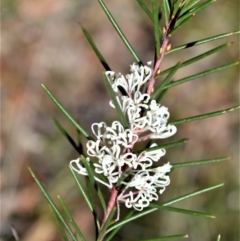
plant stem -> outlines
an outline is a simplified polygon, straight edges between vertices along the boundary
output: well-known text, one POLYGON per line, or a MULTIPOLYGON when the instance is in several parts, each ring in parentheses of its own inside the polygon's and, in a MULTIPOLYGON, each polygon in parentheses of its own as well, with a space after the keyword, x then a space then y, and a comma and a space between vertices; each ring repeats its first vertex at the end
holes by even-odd
POLYGON ((116 203, 116 199, 118 194, 118 190, 119 191, 117 187, 114 186, 112 190, 111 195, 109 199, 107 209, 104 215, 104 216, 101 226, 100 230, 102 229, 112 210, 115 207, 116 203))
POLYGON ((156 76, 159 74, 160 70, 160 66, 162 62, 166 52, 167 52, 168 44, 170 35, 168 34, 168 30, 167 28, 166 33, 163 37, 163 41, 162 46, 160 50, 160 52, 161 52, 159 57, 156 61, 153 72, 151 79, 150 78, 149 83, 147 89, 147 94, 151 95, 150 94, 153 92, 155 81, 156 83, 156 76))

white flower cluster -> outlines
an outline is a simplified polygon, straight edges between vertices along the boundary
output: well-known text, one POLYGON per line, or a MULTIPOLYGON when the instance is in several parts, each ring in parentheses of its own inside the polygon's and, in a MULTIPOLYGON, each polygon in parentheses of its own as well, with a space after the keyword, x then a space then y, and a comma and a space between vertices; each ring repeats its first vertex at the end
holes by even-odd
MULTIPOLYGON (((146 66, 140 66, 133 64, 130 69, 131 73, 125 77, 120 74, 116 76, 110 71, 106 72, 107 77, 111 80, 114 91, 118 92, 120 87, 126 93, 121 98, 117 97, 123 112, 127 117, 129 122, 129 129, 125 129, 120 122, 114 121, 111 126, 107 126, 105 122, 92 124, 92 131, 96 137, 96 141, 90 140, 86 143, 88 156, 97 158, 98 162, 93 164, 95 168, 95 172, 100 176, 94 178, 111 189, 116 184, 120 189, 118 197, 118 201, 124 201, 127 208, 133 207, 137 210, 141 210, 149 205, 150 202, 158 199, 157 190, 161 194, 170 182, 168 174, 172 166, 168 163, 152 169, 153 162, 157 162, 166 153, 165 149, 156 149, 148 151, 144 151, 138 154, 132 152, 135 143, 143 140, 159 138, 166 138, 176 133, 176 127, 167 123, 169 117, 169 113, 167 108, 156 103, 156 100, 151 100, 149 94, 142 94, 141 90, 144 86, 151 76, 152 70, 146 66), (101 178, 101 174, 105 177, 106 181, 101 178)), ((80 158, 70 161, 70 164, 75 171, 83 175, 88 175, 86 169, 82 164, 80 158)), ((110 102, 110 106, 114 107, 114 103, 110 102)), ((156 144, 152 144, 151 147, 156 147, 156 144)), ((89 163, 89 158, 86 159, 89 163)))

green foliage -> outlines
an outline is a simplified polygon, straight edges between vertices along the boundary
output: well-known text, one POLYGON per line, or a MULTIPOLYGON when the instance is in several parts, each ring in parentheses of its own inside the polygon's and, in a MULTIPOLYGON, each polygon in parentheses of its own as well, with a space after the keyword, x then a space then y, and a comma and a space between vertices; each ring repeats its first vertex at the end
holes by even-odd
MULTIPOLYGON (((169 49, 168 42, 172 35, 186 24, 196 14, 200 12, 213 3, 215 1, 209 0, 202 2, 198 0, 163 0, 159 6, 159 1, 152 0, 152 10, 150 10, 142 0, 137 0, 140 6, 153 23, 153 29, 155 41, 155 67, 156 80, 166 74, 166 76, 152 94, 150 98, 160 100, 167 92, 167 90, 177 85, 185 83, 230 67, 236 66, 238 62, 233 63, 214 68, 174 81, 172 79, 174 75, 179 69, 196 62, 220 51, 231 45, 230 43, 223 44, 184 62, 181 61, 173 66, 158 73, 160 65, 165 55, 191 47, 206 43, 240 33, 240 31, 222 34, 188 43, 169 49)), ((73 170, 70 168, 73 177, 79 189, 94 217, 96 232, 96 240, 100 241, 105 239, 107 241, 111 240, 121 227, 129 222, 161 209, 167 211, 209 218, 214 218, 214 216, 201 212, 172 207, 168 207, 175 203, 183 200, 216 189, 224 184, 215 185, 177 197, 161 204, 151 204, 148 209, 141 212, 130 211, 126 216, 115 222, 114 217, 117 207, 112 208, 105 223, 100 223, 97 208, 93 193, 96 192, 101 204, 103 211, 107 212, 107 206, 101 190, 96 182, 94 178, 92 163, 87 161, 85 157, 81 155, 81 158, 88 174, 86 181, 88 191, 86 193, 73 170)), ((82 240, 86 240, 75 222, 66 205, 60 197, 58 197, 61 205, 69 221, 73 227, 69 225, 45 189, 33 173, 29 168, 31 174, 50 205, 64 240, 78 240, 77 236, 82 240), (75 235, 72 229, 74 229, 77 235, 75 235)), ((103 1, 99 0, 99 3, 106 15, 135 61, 140 64, 142 63, 140 59, 107 7, 103 1)), ((90 140, 93 138, 82 127, 69 113, 50 91, 47 87, 43 86, 46 92, 63 113, 86 139, 90 140)), ((170 124, 177 125, 220 115, 239 109, 239 105, 227 109, 171 121, 170 124)), ((124 126, 127 127, 128 123, 119 105, 118 101, 106 74, 103 74, 105 83, 120 119, 124 126)), ((207 164, 229 160, 229 156, 221 158, 202 160, 191 162, 172 163, 173 168, 186 167, 207 164)), ((94 42, 92 38, 85 28, 81 26, 83 32, 89 43, 103 67, 107 70, 111 70, 108 63, 104 58, 94 42)), ((74 140, 54 117, 53 120, 57 127, 77 152, 82 155, 82 146, 81 141, 77 144, 74 140)), ((145 151, 152 151, 161 148, 168 148, 187 143, 185 138, 180 140, 154 147, 145 149, 145 151)), ((186 238, 187 234, 183 234, 153 239, 147 239, 142 241, 172 240, 186 238)), ((220 241, 220 234, 216 240, 220 241)))

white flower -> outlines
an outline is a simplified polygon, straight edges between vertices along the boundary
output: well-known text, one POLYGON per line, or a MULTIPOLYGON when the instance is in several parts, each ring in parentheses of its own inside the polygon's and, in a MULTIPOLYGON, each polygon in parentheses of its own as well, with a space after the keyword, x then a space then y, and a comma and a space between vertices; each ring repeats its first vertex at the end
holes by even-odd
MULTIPOLYGON (((85 167, 82 165, 81 160, 79 157, 78 159, 77 159, 70 161, 70 166, 71 166, 73 170, 82 175, 87 176, 88 174, 85 167)), ((89 158, 85 158, 87 159, 85 160, 89 162, 90 160, 89 158)))
POLYGON ((130 191, 129 196, 130 197, 126 199, 125 204, 127 208, 132 208, 132 207, 137 210, 140 211, 144 210, 142 209, 148 206, 149 205, 149 201, 147 199, 143 198, 141 198, 142 194, 143 193, 138 193, 134 198, 133 194, 134 195, 132 191, 130 191))
POLYGON ((130 181, 126 182, 123 181, 122 184, 126 185, 125 189, 119 197, 119 200, 125 201, 126 208, 132 207, 137 210, 141 210, 145 207, 149 205, 150 202, 154 200, 158 200, 157 189, 159 189, 159 193, 162 194, 166 187, 170 183, 170 179, 168 175, 165 175, 171 171, 171 165, 168 163, 158 167, 151 169, 143 169, 135 173, 130 181), (124 194, 128 188, 132 188, 131 189, 128 194, 124 194), (132 190, 133 187, 136 190, 132 190))
MULTIPOLYGON (((158 150, 151 151, 145 152, 147 151, 143 151, 134 162, 133 165, 134 169, 135 169, 139 166, 141 166, 142 170, 144 170, 149 167, 152 166, 154 160, 154 162, 155 162, 159 161, 161 157, 165 155, 166 152, 165 149, 156 149, 158 150)), ((157 146, 157 144, 152 144, 149 148, 157 146)))
MULTIPOLYGON (((168 174, 171 170, 172 166, 168 163, 158 167, 153 168, 153 163, 159 161, 161 157, 165 155, 166 150, 162 148, 155 148, 158 144, 153 144, 149 147, 154 149, 145 150, 140 153, 133 153, 133 149, 136 142, 152 139, 160 139, 169 137, 175 134, 177 129, 174 125, 168 124, 170 114, 167 108, 158 104, 155 100, 151 100, 150 95, 142 92, 146 88, 145 83, 151 78, 152 70, 149 66, 140 66, 134 63, 130 68, 130 73, 125 76, 109 71, 106 72, 106 76, 111 83, 114 91, 118 92, 119 89, 124 90, 123 96, 116 96, 119 105, 127 119, 129 124, 129 128, 125 128, 119 121, 113 121, 110 127, 104 122, 96 123, 92 124, 92 131, 97 140, 89 140, 86 145, 88 156, 94 157, 98 160, 93 165, 96 173, 95 180, 110 188, 117 185, 120 191, 117 200, 125 202, 126 207, 132 207, 137 210, 141 210, 149 205, 152 200, 158 200, 158 191, 161 195, 170 183, 170 179, 168 174), (106 177, 103 181, 98 175, 106 177)), ((86 168, 82 164, 80 158, 70 161, 70 164, 75 171, 83 175, 88 175, 86 168)), ((110 106, 115 107, 113 101, 110 101, 110 106)), ((89 158, 85 158, 89 162, 89 158)))
POLYGON ((130 72, 132 72, 124 77, 123 75, 119 74, 114 78, 114 72, 110 71, 106 71, 106 75, 110 81, 114 81, 113 82, 112 86, 115 92, 118 92, 118 87, 122 87, 128 95, 136 91, 139 91, 141 86, 147 82, 150 78, 152 73, 152 69, 147 66, 140 66, 134 63, 134 64, 130 66, 130 72))

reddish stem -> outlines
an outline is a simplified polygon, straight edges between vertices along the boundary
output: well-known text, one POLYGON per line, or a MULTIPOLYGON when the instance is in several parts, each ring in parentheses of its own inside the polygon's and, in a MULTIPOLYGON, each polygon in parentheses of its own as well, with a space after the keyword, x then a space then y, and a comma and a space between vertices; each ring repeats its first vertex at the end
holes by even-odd
POLYGON ((116 199, 118 194, 118 189, 115 187, 113 187, 110 198, 109 199, 109 200, 106 212, 105 212, 103 220, 101 226, 100 230, 102 229, 104 225, 116 203, 116 199))
POLYGON ((163 44, 162 44, 160 57, 157 60, 155 64, 152 76, 150 80, 149 79, 149 83, 147 89, 147 94, 151 95, 150 94, 153 92, 155 81, 156 83, 156 77, 158 73, 160 70, 160 66, 162 62, 164 57, 167 50, 169 39, 169 37, 168 36, 164 36, 163 44))

